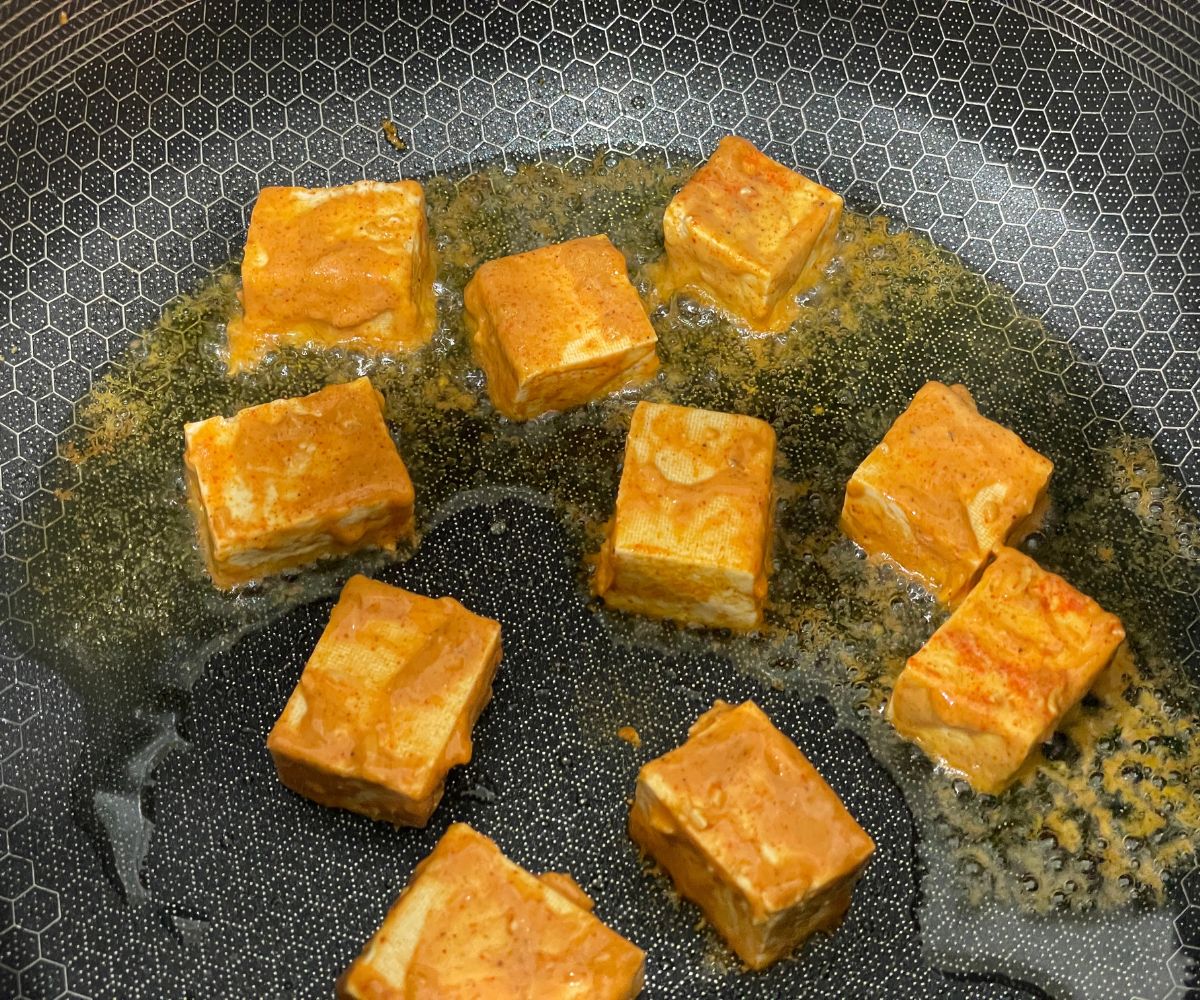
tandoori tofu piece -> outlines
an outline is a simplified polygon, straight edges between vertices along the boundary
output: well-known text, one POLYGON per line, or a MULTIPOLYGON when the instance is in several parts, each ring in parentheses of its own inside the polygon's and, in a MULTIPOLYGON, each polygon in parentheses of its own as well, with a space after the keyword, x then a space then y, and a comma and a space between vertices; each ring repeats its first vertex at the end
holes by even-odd
POLYGON ((415 181, 361 182, 331 188, 267 187, 261 191, 252 213, 242 267, 242 313, 228 323, 228 367, 231 374, 258 364, 266 354, 285 346, 351 349, 370 354, 407 352, 430 340, 437 320, 433 286, 435 267, 428 236, 423 187, 415 181))
POLYGON ((790 326, 799 313, 796 295, 816 282, 831 255, 842 212, 843 198, 765 155, 744 139, 729 135, 721 140, 707 163, 698 170, 669 203, 663 219, 665 258, 655 269, 660 297, 666 299, 678 291, 687 291, 725 311, 755 330, 780 332, 790 326))
POLYGON ((977 791, 997 795, 1009 785, 1033 749, 1049 737, 1067 712, 1083 697, 1117 650, 1125 635, 1121 621, 1057 576, 1014 549, 1002 548, 962 603, 907 664, 896 681, 886 714, 901 736, 916 743, 928 756, 963 775, 977 791))
POLYGON ((1046 489, 1054 463, 1024 444, 1015 433, 980 415, 967 388, 931 382, 925 384, 848 482, 841 517, 842 530, 871 556, 887 560, 917 580, 939 599, 953 607, 966 595, 993 552, 1000 546, 1017 542, 1040 523, 1046 504, 1046 489))
POLYGON ((501 657, 500 623, 471 613, 453 598, 432 599, 356 575, 346 583, 329 621, 267 743, 282 783, 323 805, 343 808, 400 825, 424 826, 442 798, 445 778, 450 768, 471 760, 473 726, 492 695, 491 685, 501 657))
POLYGON ((719 701, 690 728, 687 742, 641 768, 630 819, 630 836, 672 879, 681 894, 698 905, 709 922, 748 966, 759 970, 788 954, 816 931, 833 932, 842 921, 856 883, 875 849, 874 843, 803 754, 752 701, 733 707, 719 701))
POLYGON ((386 998, 433 998, 457 1000, 633 1000, 643 985, 644 953, 591 914, 592 901, 567 874, 549 873, 537 878, 505 857, 494 842, 465 824, 452 824, 429 856, 421 862, 374 936, 336 984, 338 1000, 382 1000, 386 998))
POLYGON ((639 403, 633 413, 615 510, 601 554, 593 586, 608 605, 621 610, 701 625, 746 630, 760 625, 766 595, 773 516, 773 471, 776 441, 771 425, 752 417, 666 404, 639 403))
POLYGON ((546 412, 574 408, 618 390, 647 382, 657 372, 656 335, 639 297, 627 275, 625 258, 606 236, 598 234, 490 261, 478 269, 464 290, 465 315, 476 359, 487 376, 488 392, 496 409, 512 420, 528 420, 546 412))
POLYGON ((383 418, 383 399, 366 378, 331 386, 305 397, 281 399, 242 410, 229 419, 218 416, 184 425, 187 495, 197 523, 201 550, 214 584, 223 589, 246 583, 329 556, 375 545, 390 550, 413 534, 413 486, 383 418))

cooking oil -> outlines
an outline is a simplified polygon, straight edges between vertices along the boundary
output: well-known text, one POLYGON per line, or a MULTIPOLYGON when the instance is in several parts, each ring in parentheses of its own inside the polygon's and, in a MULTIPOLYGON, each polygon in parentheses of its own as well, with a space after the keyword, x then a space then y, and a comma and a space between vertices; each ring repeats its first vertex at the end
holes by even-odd
MULTIPOLYGON (((1030 913, 1091 911, 1162 902, 1168 873, 1194 860, 1200 829, 1200 734, 1194 689, 1183 666, 1191 594, 1200 584, 1200 528, 1146 442, 1124 436, 1094 442, 1089 402, 1068 393, 1060 376, 1071 356, 1040 323, 1021 314, 1008 293, 968 270, 955 256, 881 218, 846 213, 833 261, 790 331, 754 336, 686 298, 656 304, 647 268, 662 253, 661 210, 693 168, 685 162, 606 155, 581 164, 542 163, 428 180, 429 221, 439 259, 439 326, 430 346, 407 356, 371 359, 351 354, 284 350, 250 373, 227 378, 221 354, 225 322, 237 305, 236 265, 169 309, 90 390, 62 452, 79 467, 79 485, 57 495, 63 513, 47 530, 48 553, 31 564, 31 585, 14 599, 14 615, 34 623, 39 654, 57 666, 84 701, 107 715, 154 712, 179 701, 213 652, 301 603, 332 593, 350 572, 377 568, 385 557, 367 552, 230 595, 210 586, 197 551, 182 484, 183 423, 367 374, 385 395, 388 419, 416 486, 418 526, 428 527, 474 490, 518 487, 555 505, 581 557, 596 551, 615 498, 624 439, 633 405, 642 398, 748 413, 773 423, 779 439, 777 534, 767 624, 752 637, 697 631, 595 610, 621 642, 718 653, 765 684, 828 699, 903 786, 929 851, 952 876, 958 899, 973 907, 997 901, 1030 913), (1055 462, 1051 516, 1024 548, 1123 619, 1131 639, 1108 673, 1002 797, 978 795, 898 739, 880 714, 897 674, 946 613, 895 571, 868 563, 837 530, 844 483, 922 383, 932 378, 967 384, 985 415, 1007 426, 1055 462), (649 386, 525 424, 509 423, 493 411, 464 333, 461 290, 476 267, 490 258, 600 231, 622 249, 658 333, 662 370, 649 386)), ((586 593, 590 561, 578 557, 578 587, 586 593)))

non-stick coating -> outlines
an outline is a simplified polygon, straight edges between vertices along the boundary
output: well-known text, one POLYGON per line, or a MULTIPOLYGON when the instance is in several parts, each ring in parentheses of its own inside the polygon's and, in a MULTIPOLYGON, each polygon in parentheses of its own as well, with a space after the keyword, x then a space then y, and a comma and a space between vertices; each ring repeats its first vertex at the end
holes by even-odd
MULTIPOLYGON (((61 4, 0 2, 0 377, 1 595, 19 591, 43 548, 52 490, 69 486, 75 471, 55 455, 55 438, 74 423, 73 404, 163 305, 239 253, 255 192, 268 183, 316 185, 452 170, 500 157, 513 163, 553 151, 658 147, 702 157, 730 130, 845 193, 852 208, 880 211, 922 232, 1015 292, 1025 310, 1044 319, 1050 343, 1022 347, 1021 364, 1061 364, 1054 342, 1070 341, 1076 360, 1058 371, 1063 393, 1087 401, 1089 440, 1100 442, 1117 426, 1148 436, 1194 500, 1200 495, 1200 130, 1196 19, 1186 4, 948 0, 778 3, 694 0, 470 3, 275 3, 223 0, 61 4), (404 153, 383 141, 381 118, 396 121, 404 153)), ((427 831, 395 831, 281 796, 261 744, 274 710, 301 667, 330 603, 302 609, 217 659, 196 687, 182 745, 154 741, 138 765, 153 778, 126 807, 148 819, 99 835, 86 794, 100 770, 76 697, 29 653, 38 637, 9 615, 0 648, 0 996, 160 997, 320 996, 377 923, 393 894, 451 817, 478 823, 530 868, 567 867, 599 898, 601 914, 652 951, 651 996, 1038 996, 1019 983, 1040 943, 1012 927, 1006 976, 972 979, 931 966, 921 947, 913 825, 893 782, 822 704, 768 693, 701 656, 648 664, 645 651, 615 647, 573 595, 556 518, 525 500, 497 499, 466 506, 436 527, 412 562, 389 572, 390 581, 468 598, 476 610, 505 619, 509 654, 471 766, 454 774, 445 806, 427 831), (578 696, 616 666, 633 679, 624 695, 673 705, 674 740, 711 697, 756 697, 795 733, 881 843, 844 931, 763 978, 722 978, 705 963, 705 941, 640 873, 621 826, 632 761, 622 744, 591 746, 583 735, 578 696)), ((1200 872, 1172 890, 1179 942, 1150 957, 1112 946, 1075 958, 1092 969, 1086 996, 1184 997, 1200 945, 1200 872)), ((1199 624, 1186 639, 1195 671, 1199 624)), ((148 720, 147 732, 169 732, 168 720, 148 720)))

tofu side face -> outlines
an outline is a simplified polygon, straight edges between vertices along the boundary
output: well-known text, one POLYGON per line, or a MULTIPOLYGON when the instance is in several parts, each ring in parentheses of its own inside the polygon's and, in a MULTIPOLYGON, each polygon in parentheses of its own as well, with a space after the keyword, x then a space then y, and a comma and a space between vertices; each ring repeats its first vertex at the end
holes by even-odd
POLYGON ((840 196, 759 152, 752 144, 734 135, 723 139, 707 163, 681 188, 664 213, 665 266, 659 290, 668 295, 677 288, 695 291, 758 330, 786 330, 799 312, 793 300, 804 287, 815 282, 830 257, 844 204, 840 196))
POLYGON ((597 590, 607 603, 619 609, 704 625, 748 629, 760 624, 767 589, 773 498, 772 478, 776 446, 775 434, 770 425, 756 418, 680 406, 642 402, 635 409, 626 445, 624 466, 613 519, 597 576, 597 590))
POLYGON ((413 532, 413 486, 382 417, 382 399, 365 377, 349 383, 330 386, 310 396, 278 400, 242 410, 231 418, 215 417, 185 426, 185 462, 189 493, 210 575, 220 588, 245 583, 326 556, 375 545, 390 548, 413 532))
POLYGON ((853 886, 873 852, 874 843, 795 745, 750 701, 734 708, 719 702, 692 727, 687 743, 641 768, 630 824, 631 836, 670 874, 682 894, 693 900, 746 963, 758 969, 787 953, 816 930, 833 930, 845 912, 853 886))
POLYGON ((420 864, 407 887, 367 946, 338 982, 338 996, 344 1000, 365 1000, 385 996, 485 997, 503 1000, 534 996, 548 1000, 632 1000, 642 987, 644 954, 563 893, 507 859, 493 842, 463 824, 452 824, 431 855, 420 864))
POLYGON ((656 334, 627 275, 624 257, 605 236, 591 236, 491 261, 480 267, 463 293, 466 318, 477 360, 487 375, 489 394, 496 408, 511 419, 527 420, 546 412, 576 407, 620 389, 646 382, 657 371, 656 334))
POLYGON ((499 623, 473 614, 452 598, 432 599, 356 575, 347 583, 298 684, 267 740, 281 777, 289 788, 325 804, 408 825, 424 825, 439 802, 448 769, 471 759, 471 730, 491 696, 491 685, 502 653, 499 623))
POLYGON ((427 230, 423 187, 415 181, 383 182, 365 181, 329 188, 268 187, 262 190, 253 210, 242 267, 243 313, 229 324, 229 369, 231 373, 256 365, 266 353, 284 346, 344 347, 374 353, 410 351, 430 340, 436 323, 433 281, 435 268, 427 230))
POLYGON ((979 414, 967 389, 931 382, 922 387, 879 444, 856 470, 847 486, 841 518, 842 530, 871 556, 888 560, 921 582, 941 600, 953 606, 965 596, 991 554, 1002 545, 1015 541, 1040 521, 1053 463, 1023 443, 1016 434, 979 414))
POLYGON ((985 571, 974 589, 918 653, 911 657, 897 681, 888 708, 888 717, 901 735, 917 744, 928 756, 963 774, 977 791, 996 794, 1008 786, 1032 750, 1052 733, 1066 713, 1082 698, 1123 641, 1124 631, 1120 621, 1058 576, 1044 570, 1022 553, 1005 547, 985 571))

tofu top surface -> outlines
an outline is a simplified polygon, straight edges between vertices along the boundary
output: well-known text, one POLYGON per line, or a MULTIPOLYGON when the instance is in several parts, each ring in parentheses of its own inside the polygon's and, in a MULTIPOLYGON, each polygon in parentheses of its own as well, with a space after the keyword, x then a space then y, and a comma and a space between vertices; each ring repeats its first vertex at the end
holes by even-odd
POLYGON ((1026 445, 1015 433, 981 415, 966 387, 931 382, 925 384, 853 475, 850 486, 888 509, 902 511, 915 535, 938 548, 948 561, 964 557, 977 562, 1006 540, 1009 530, 1032 511, 1053 470, 1053 462, 1026 445))
POLYGON ((272 748, 318 762, 323 768, 380 782, 418 799, 426 796, 442 779, 449 767, 470 760, 470 725, 462 723, 473 694, 481 685, 487 690, 500 650, 500 624, 472 613, 452 598, 432 599, 356 575, 347 582, 271 740, 272 748))
POLYGON ((185 425, 186 454, 209 524, 215 557, 222 559, 242 551, 272 548, 280 534, 307 530, 336 531, 338 522, 359 512, 389 504, 412 505, 413 485, 386 427, 382 414, 383 400, 366 377, 348 383, 332 385, 309 396, 277 400, 242 410, 231 418, 215 417, 185 425))
POLYGON ((242 270, 244 312, 258 327, 313 319, 341 328, 355 327, 414 299, 412 260, 418 248, 418 234, 424 223, 425 201, 422 185, 414 181, 381 182, 363 181, 344 186, 324 188, 268 187, 261 190, 252 212, 242 270))
POLYGON ((617 552, 702 563, 755 573, 761 568, 764 540, 769 527, 776 439, 772 426, 756 418, 675 405, 640 402, 635 409, 627 440, 613 533, 613 547, 617 552))
POLYGON ((628 276, 624 257, 605 235, 576 239, 483 263, 472 278, 465 294, 469 309, 486 312, 507 359, 521 381, 536 375, 571 367, 655 343, 656 335, 639 297, 628 276))
POLYGON ((906 684, 917 683, 939 693, 943 720, 958 727, 999 733, 1030 745, 1048 735, 1047 730, 1084 695, 1126 635, 1120 621, 1059 576, 1041 568, 1035 561, 1012 548, 1002 548, 962 603, 907 664, 902 676, 906 684))
POLYGON ((746 894, 754 907, 768 913, 784 909, 852 872, 870 857, 875 845, 808 760, 752 701, 733 707, 719 701, 689 729, 689 739, 682 746, 645 765, 639 775, 678 827, 700 846, 715 867, 746 894))
POLYGON ((342 983, 356 996, 413 996, 515 998, 575 998, 589 1000, 632 996, 631 986, 639 982, 644 953, 593 916, 575 900, 585 897, 579 889, 562 893, 563 875, 540 880, 506 858, 492 841, 464 824, 453 824, 416 871, 407 889, 342 983), (406 986, 404 993, 371 992, 386 985, 393 991, 406 986))
POLYGON ((751 269, 767 275, 778 271, 794 253, 790 247, 801 247, 806 254, 825 227, 831 208, 842 206, 841 196, 775 161, 742 137, 728 136, 722 139, 706 164, 702 166, 674 197, 666 211, 668 217, 685 220, 687 230, 694 236, 716 244, 741 259, 751 269))

